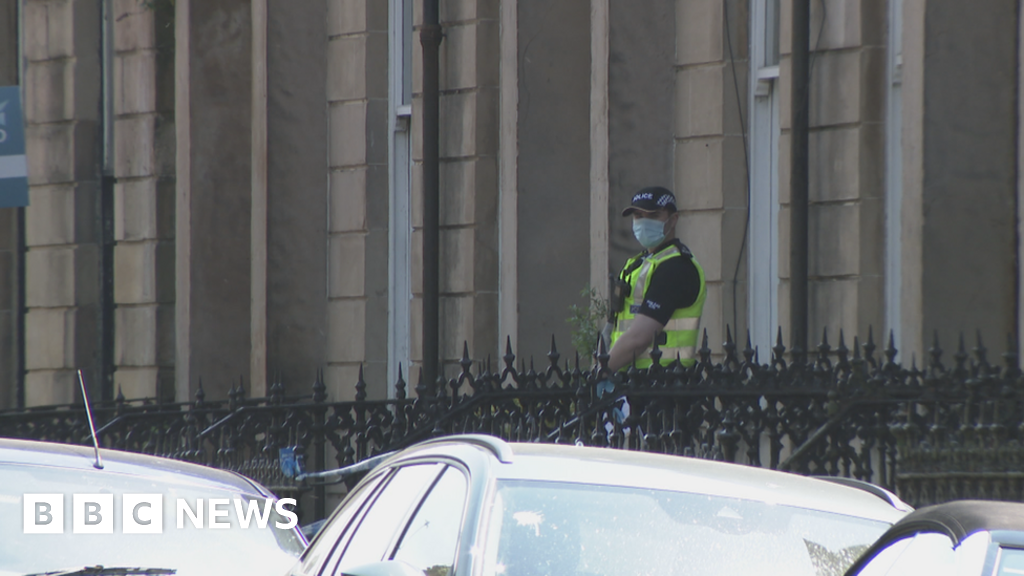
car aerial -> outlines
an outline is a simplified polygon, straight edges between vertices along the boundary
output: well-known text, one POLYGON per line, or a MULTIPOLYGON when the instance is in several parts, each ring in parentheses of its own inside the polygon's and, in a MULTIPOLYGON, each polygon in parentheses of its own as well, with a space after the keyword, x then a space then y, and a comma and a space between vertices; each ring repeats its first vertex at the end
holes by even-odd
POLYGON ((925 574, 932 576, 1007 576, 1024 574, 1024 504, 1014 502, 959 500, 921 508, 904 517, 877 540, 847 572, 848 576, 888 575, 893 576, 925 574))
POLYGON ((569 575, 584 576, 737 574, 824 575, 839 574, 910 508, 892 494, 868 483, 839 483, 753 467, 675 456, 579 446, 505 442, 490 436, 468 435, 435 438, 389 456, 357 483, 288 574, 292 576, 470 575, 569 575))
POLYGON ((305 547, 305 540, 296 525, 297 516, 266 488, 239 474, 180 461, 134 453, 63 444, 0 438, 0 576, 34 574, 123 574, 126 567, 143 571, 134 573, 191 575, 256 574, 279 574, 290 567, 305 547))

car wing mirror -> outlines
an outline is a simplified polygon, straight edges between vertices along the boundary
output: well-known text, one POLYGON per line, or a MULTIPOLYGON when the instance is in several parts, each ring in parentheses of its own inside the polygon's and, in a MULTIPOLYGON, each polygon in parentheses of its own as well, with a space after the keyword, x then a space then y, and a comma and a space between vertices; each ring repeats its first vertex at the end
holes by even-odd
POLYGON ((425 576, 424 572, 414 567, 407 563, 399 561, 383 561, 363 565, 343 570, 342 575, 345 576, 425 576))

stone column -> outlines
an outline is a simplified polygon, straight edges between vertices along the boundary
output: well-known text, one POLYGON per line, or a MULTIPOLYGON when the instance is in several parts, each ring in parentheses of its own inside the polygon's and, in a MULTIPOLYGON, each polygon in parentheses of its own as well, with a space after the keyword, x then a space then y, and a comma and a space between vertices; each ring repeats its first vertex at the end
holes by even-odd
POLYGON ((25 108, 30 204, 26 211, 27 251, 26 258, 26 404, 35 405, 73 402, 77 393, 76 369, 84 369, 89 382, 98 382, 97 318, 100 289, 98 235, 100 142, 100 3, 96 0, 26 0, 24 4, 25 108))
POLYGON ((1017 127, 1011 120, 1017 112, 1018 26, 1016 3, 988 0, 973 2, 905 0, 904 21, 904 217, 904 341, 919 355, 932 345, 933 333, 938 333, 942 349, 954 351, 959 333, 966 333, 969 347, 977 329, 990 350, 1002 350, 1007 335, 1016 333, 1017 189, 1017 127))
POLYGON ((289 386, 289 393, 308 394, 319 368, 325 366, 327 345, 327 268, 328 176, 326 166, 328 150, 328 117, 325 102, 327 75, 327 5, 323 2, 303 3, 301 10, 293 0, 268 0, 266 68, 268 83, 266 87, 266 172, 267 184, 265 245, 254 244, 254 259, 257 249, 262 249, 266 259, 266 349, 265 364, 269 387, 277 377, 289 386))
MULTIPOLYGON (((22 361, 19 343, 24 340, 20 326, 19 293, 23 280, 20 274, 20 263, 22 255, 19 249, 20 239, 23 235, 19 219, 19 208, 1 208, 0 213, 0 409, 16 407, 18 402, 18 388, 21 381, 22 361)), ((0 0, 0 45, 0 86, 19 84, 18 71, 19 46, 17 0, 0 0)))
POLYGON ((153 8, 145 8, 134 0, 118 0, 114 3, 115 49, 114 93, 115 135, 114 237, 116 242, 114 250, 115 346, 115 385, 126 398, 174 398, 174 189, 174 26, 173 11, 168 3, 158 1, 153 8))
MULTIPOLYGON (((733 326, 735 334, 745 329, 747 260, 743 242, 747 207, 743 126, 746 121, 748 84, 748 39, 749 17, 745 2, 733 0, 680 0, 675 3, 675 33, 676 37, 673 129, 675 141, 674 156, 674 188, 682 214, 677 231, 682 241, 689 246, 704 269, 708 292, 701 323, 702 330, 707 330, 713 348, 725 339, 726 324, 733 326), (730 29, 727 34, 724 8, 728 10, 730 29)), ((652 171, 659 169, 660 161, 656 156, 646 159, 652 171)), ((620 228, 620 243, 626 244, 625 231, 620 228)), ((647 124, 655 136, 654 119, 649 119, 647 124)))
POLYGON ((517 239, 518 343, 512 342, 518 357, 528 360, 531 355, 544 365, 553 334, 563 353, 571 354, 570 326, 566 323, 571 305, 583 303, 579 292, 590 282, 590 173, 591 17, 589 3, 566 0, 555 0, 548 2, 518 2, 518 54, 519 76, 518 111, 518 235, 517 239))
POLYGON ((248 390, 250 368, 251 148, 252 70, 250 2, 243 0, 175 0, 176 105, 175 110, 176 162, 176 284, 175 288, 176 350, 175 375, 177 400, 192 399, 200 378, 208 398, 221 400, 242 377, 248 390))
POLYGON ((327 26, 327 91, 329 132, 330 216, 328 263, 327 369, 326 374, 329 398, 335 401, 353 398, 360 369, 364 370, 369 396, 380 398, 386 396, 388 244, 388 149, 387 116, 388 76, 387 1, 367 2, 363 0, 329 0, 327 26))
MULTIPOLYGON (((690 52, 695 44, 707 41, 707 31, 713 25, 692 12, 694 2, 687 2, 680 8, 685 15, 684 29, 677 31, 676 4, 675 0, 650 0, 641 11, 632 4, 610 1, 609 107, 608 201, 609 245, 608 269, 616 274, 627 259, 642 250, 633 235, 630 218, 622 218, 621 212, 636 191, 647 186, 663 186, 670 189, 680 198, 693 193, 688 188, 689 176, 681 174, 679 180, 673 180, 673 127, 674 91, 676 84, 674 62, 678 36, 680 49, 690 52), (695 31, 704 31, 704 36, 691 34, 695 31)), ((696 55, 681 56, 681 61, 690 62, 696 55)))

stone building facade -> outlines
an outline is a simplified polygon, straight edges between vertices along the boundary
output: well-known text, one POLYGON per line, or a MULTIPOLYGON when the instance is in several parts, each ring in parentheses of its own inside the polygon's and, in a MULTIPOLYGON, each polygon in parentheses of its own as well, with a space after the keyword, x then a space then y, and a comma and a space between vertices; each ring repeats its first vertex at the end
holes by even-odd
MULTIPOLYGON (((28 142, 30 207, 0 210, 0 408, 73 402, 80 368, 96 396, 187 400, 201 384, 209 397, 223 397, 240 382, 249 395, 263 395, 276 380, 302 395, 322 369, 331 399, 350 399, 361 373, 371 397, 385 397, 400 372, 414 386, 422 350, 422 137, 421 0, 0 0, 0 84, 22 85, 28 142)), ((749 330, 763 363, 779 327, 788 338, 790 257, 791 0, 441 0, 440 349, 450 375, 465 345, 472 358, 497 365, 509 341, 520 358, 543 357, 554 336, 564 357, 570 356, 568 310, 588 285, 605 292, 608 278, 637 247, 619 211, 633 191, 647 185, 668 185, 680 199, 679 233, 705 266, 709 290, 702 324, 713 344, 749 330)), ((980 330, 990 347, 1018 334, 1020 287, 1020 5, 1009 0, 811 0, 809 326, 812 334, 893 335, 899 348, 920 357, 936 332, 948 348, 958 332, 980 330)))

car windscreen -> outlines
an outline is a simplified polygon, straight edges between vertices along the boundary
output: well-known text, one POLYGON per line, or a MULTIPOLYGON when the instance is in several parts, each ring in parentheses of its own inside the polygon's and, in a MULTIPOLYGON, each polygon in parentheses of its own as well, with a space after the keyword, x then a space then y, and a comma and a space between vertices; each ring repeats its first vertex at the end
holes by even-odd
POLYGON ((296 560, 305 545, 294 529, 278 528, 289 523, 289 518, 278 513, 272 501, 216 487, 212 488, 156 471, 152 477, 120 474, 104 470, 88 470, 0 463, 0 573, 36 573, 94 565, 177 569, 177 576, 269 573, 284 573, 296 560), (131 533, 140 530, 158 533, 131 533))
POLYGON ((589 576, 735 574, 826 576, 841 573, 889 527, 885 522, 763 502, 690 493, 597 485, 518 480, 498 482, 487 532, 484 573, 517 576, 548 574, 585 574, 589 576))

